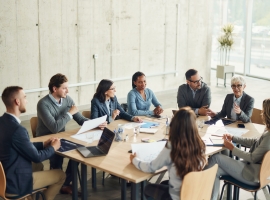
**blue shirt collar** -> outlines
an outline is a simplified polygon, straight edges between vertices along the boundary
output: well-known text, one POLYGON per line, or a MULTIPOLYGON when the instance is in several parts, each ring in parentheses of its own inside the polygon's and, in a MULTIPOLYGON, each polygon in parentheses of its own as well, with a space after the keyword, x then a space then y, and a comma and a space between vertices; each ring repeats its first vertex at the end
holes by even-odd
POLYGON ((56 106, 61 107, 62 105, 62 98, 60 99, 60 103, 55 99, 51 93, 49 95, 50 98, 56 106))

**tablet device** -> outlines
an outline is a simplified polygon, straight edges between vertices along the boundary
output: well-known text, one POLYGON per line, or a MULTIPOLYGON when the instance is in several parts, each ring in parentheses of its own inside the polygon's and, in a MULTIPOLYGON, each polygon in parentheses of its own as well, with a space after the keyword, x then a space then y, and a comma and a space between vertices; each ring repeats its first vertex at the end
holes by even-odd
POLYGON ((243 124, 238 124, 238 126, 237 124, 238 128, 245 128, 245 125, 243 124))

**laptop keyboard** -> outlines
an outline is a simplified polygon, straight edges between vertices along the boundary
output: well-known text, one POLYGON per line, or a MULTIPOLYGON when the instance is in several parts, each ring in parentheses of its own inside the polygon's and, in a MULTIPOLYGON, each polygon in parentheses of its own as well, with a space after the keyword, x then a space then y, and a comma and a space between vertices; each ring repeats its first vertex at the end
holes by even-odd
POLYGON ((88 150, 94 155, 100 155, 105 154, 103 153, 95 147, 87 147, 88 150))

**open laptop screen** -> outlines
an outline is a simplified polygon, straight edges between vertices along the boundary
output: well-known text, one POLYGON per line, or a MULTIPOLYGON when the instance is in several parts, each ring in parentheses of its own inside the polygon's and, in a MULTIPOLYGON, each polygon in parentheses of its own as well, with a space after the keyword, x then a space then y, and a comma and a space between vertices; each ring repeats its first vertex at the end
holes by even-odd
POLYGON ((114 133, 110 130, 106 128, 104 128, 104 129, 98 144, 98 147, 103 153, 107 154, 113 141, 115 134, 116 133, 114 133))

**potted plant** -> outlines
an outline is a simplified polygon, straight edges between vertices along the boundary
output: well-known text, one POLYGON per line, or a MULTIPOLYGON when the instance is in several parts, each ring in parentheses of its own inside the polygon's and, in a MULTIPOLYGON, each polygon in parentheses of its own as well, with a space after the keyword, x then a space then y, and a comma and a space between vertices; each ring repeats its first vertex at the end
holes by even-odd
POLYGON ((218 78, 224 79, 224 85, 226 88, 226 82, 227 74, 231 74, 231 76, 233 76, 235 67, 231 65, 227 65, 229 64, 230 52, 234 43, 233 36, 234 25, 229 23, 229 24, 224 25, 221 30, 222 30, 222 35, 217 38, 219 39, 217 39, 220 45, 219 47, 220 53, 220 65, 217 65, 216 75, 217 79, 217 86, 218 84, 218 78))
POLYGON ((222 29, 223 34, 222 35, 218 37, 218 41, 220 45, 219 47, 220 51, 220 64, 223 65, 227 65, 227 62, 229 65, 229 61, 230 51, 234 43, 233 36, 234 25, 229 23, 223 26, 222 29))

